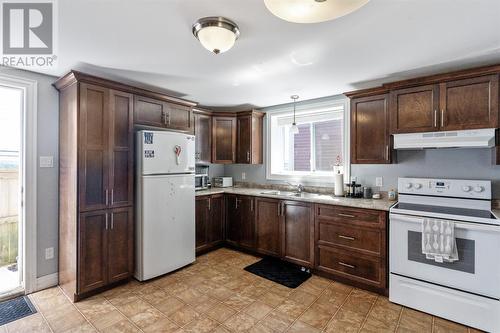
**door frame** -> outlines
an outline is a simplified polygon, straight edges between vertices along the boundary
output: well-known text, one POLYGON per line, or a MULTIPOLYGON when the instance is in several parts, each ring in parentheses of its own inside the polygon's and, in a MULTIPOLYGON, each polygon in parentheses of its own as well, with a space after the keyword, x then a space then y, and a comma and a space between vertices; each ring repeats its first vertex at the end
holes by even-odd
MULTIPOLYGON (((22 90, 23 94, 21 117, 22 128, 21 145, 20 172, 21 179, 20 180, 20 216, 19 220, 20 236, 21 263, 19 271, 22 276, 22 285, 25 295, 36 291, 37 267, 37 158, 37 81, 0 73, 0 85, 6 86, 22 90)), ((12 293, 20 292, 16 288, 12 293)), ((8 293, 2 296, 8 296, 8 293)))

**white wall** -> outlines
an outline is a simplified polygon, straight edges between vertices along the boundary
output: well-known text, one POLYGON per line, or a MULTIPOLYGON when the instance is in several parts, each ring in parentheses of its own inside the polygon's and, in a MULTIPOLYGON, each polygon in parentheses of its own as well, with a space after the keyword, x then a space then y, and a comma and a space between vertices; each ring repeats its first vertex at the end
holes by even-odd
POLYGON ((4 67, 0 67, 0 74, 5 74, 38 81, 38 95, 37 110, 38 114, 37 129, 37 150, 38 156, 54 156, 54 168, 38 168, 37 177, 37 277, 39 277, 57 272, 58 266, 58 259, 57 255, 58 251, 58 136, 59 106, 58 91, 51 85, 57 78, 50 76, 4 67), (55 258, 49 260, 45 260, 45 248, 54 247, 55 258))

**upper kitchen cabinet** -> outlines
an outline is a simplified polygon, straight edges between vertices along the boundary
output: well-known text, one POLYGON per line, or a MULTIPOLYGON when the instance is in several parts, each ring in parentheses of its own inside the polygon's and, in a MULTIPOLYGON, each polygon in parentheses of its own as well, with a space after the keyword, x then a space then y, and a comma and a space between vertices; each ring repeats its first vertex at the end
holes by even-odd
POLYGON ((439 89, 439 85, 425 85, 416 87, 395 90, 390 92, 391 133, 408 133, 437 131, 438 127, 439 89))
POLYGON ((210 112, 196 108, 194 111, 194 122, 195 144, 195 157, 196 163, 202 164, 206 164, 211 163, 212 159, 212 117, 210 112))
POLYGON ((351 163, 356 164, 378 164, 391 163, 391 143, 389 131, 389 96, 386 92, 378 95, 361 97, 353 97, 351 100, 351 163))
POLYGON ((237 146, 236 163, 249 164, 263 164, 263 121, 264 113, 256 111, 249 111, 247 112, 239 112, 237 118, 237 146))
POLYGON ((193 111, 190 106, 181 105, 143 96, 136 96, 135 99, 134 111, 135 115, 134 120, 135 124, 147 126, 158 127, 189 133, 193 133, 194 124, 193 111))
POLYGON ((498 127, 499 106, 498 102, 499 94, 499 90, 498 75, 489 75, 472 78, 445 82, 440 84, 440 128, 443 130, 455 130, 485 128, 494 128, 498 127))
POLYGON ((212 121, 212 163, 227 164, 235 163, 236 159, 237 130, 236 127, 236 117, 232 115, 224 115, 218 114, 213 116, 212 121))

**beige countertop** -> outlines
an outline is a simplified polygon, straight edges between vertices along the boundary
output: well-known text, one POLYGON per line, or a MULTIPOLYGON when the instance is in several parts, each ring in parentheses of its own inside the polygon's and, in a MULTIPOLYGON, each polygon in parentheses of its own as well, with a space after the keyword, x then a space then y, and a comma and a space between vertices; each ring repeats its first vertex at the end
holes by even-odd
POLYGON ((389 208, 396 202, 383 199, 357 199, 341 197, 334 197, 333 195, 309 193, 305 192, 301 197, 294 196, 290 196, 290 192, 282 192, 259 188, 233 187, 229 187, 227 188, 213 188, 206 190, 201 190, 196 192, 196 196, 202 196, 223 193, 253 196, 289 200, 335 205, 359 208, 389 211, 389 208), (271 194, 274 192, 279 192, 279 194, 271 194))

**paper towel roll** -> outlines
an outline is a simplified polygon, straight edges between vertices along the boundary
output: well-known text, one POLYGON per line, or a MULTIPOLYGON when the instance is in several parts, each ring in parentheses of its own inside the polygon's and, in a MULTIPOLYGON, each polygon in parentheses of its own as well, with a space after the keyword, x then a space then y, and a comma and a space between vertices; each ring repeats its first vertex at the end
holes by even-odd
POLYGON ((343 196, 344 194, 344 187, 343 174, 335 174, 335 179, 334 192, 335 196, 343 196))

